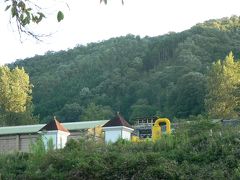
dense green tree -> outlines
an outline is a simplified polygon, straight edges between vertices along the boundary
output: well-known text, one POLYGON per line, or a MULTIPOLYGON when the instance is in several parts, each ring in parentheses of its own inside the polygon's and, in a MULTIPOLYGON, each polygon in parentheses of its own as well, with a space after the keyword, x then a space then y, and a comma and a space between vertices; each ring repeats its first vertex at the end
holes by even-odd
POLYGON ((188 68, 192 71, 201 71, 202 65, 202 64, 199 58, 198 54, 199 48, 191 38, 187 38, 185 41, 179 44, 177 49, 176 50, 177 58, 178 56, 177 61, 182 65, 188 68))
POLYGON ((106 106, 96 105, 94 103, 90 103, 84 110, 83 108, 83 112, 80 118, 83 121, 98 120, 105 119, 109 119, 113 116, 113 112, 111 108, 106 106))
POLYGON ((240 76, 238 64, 234 59, 232 52, 221 62, 219 59, 216 63, 214 63, 209 71, 208 76, 208 83, 207 85, 208 89, 208 93, 206 97, 206 107, 208 112, 211 117, 218 118, 229 118, 237 116, 236 108, 237 106, 237 97, 234 93, 235 89, 237 88, 237 84, 239 83, 240 76))
POLYGON ((190 115, 197 115, 203 113, 204 113, 204 99, 206 91, 206 80, 203 74, 196 72, 191 72, 189 73, 184 75, 179 79, 175 88, 175 91, 173 91, 174 95, 170 95, 174 97, 169 103, 171 104, 172 110, 174 113, 173 115, 177 117, 185 118, 189 116, 190 115))
POLYGON ((32 124, 31 109, 31 100, 32 86, 30 83, 28 74, 27 74, 23 68, 21 68, 21 69, 17 67, 12 70, 5 66, 1 66, 3 67, 0 67, 0 103, 1 119, 1 123, 2 125, 6 124, 7 125, 27 123, 27 118, 32 124))
POLYGON ((131 109, 131 113, 130 120, 132 121, 136 120, 138 118, 147 117, 151 117, 155 116, 157 112, 157 108, 150 105, 149 104, 147 101, 148 100, 143 99, 139 99, 133 106, 132 104, 130 111, 131 109))
POLYGON ((73 103, 71 104, 65 104, 63 108, 58 112, 56 114, 58 115, 62 122, 69 122, 80 121, 80 117, 82 113, 83 109, 78 103, 73 103))

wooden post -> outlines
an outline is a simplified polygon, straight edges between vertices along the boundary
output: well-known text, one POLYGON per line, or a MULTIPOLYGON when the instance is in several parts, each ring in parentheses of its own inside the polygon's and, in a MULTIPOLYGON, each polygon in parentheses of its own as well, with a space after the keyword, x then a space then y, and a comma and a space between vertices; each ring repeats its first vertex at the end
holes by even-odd
POLYGON ((96 128, 94 126, 94 142, 96 139, 96 128))
POLYGON ((20 151, 20 135, 18 133, 16 136, 16 150, 19 151, 20 151))

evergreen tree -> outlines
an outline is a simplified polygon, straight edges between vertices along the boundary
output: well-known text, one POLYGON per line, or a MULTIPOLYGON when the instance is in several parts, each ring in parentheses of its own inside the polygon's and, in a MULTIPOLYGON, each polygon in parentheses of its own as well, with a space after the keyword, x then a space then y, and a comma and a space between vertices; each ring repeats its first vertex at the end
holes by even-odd
POLYGON ((33 119, 30 112, 31 110, 31 98, 32 86, 30 83, 28 74, 26 73, 24 69, 20 69, 17 67, 12 70, 10 70, 7 66, 3 66, 1 67, 0 68, 0 110, 1 112, 0 121, 2 125, 14 125, 18 124, 27 123, 25 119, 31 119, 30 121, 34 120, 33 119), (25 116, 28 115, 28 117, 25 116), (23 121, 21 122, 18 121, 23 121))
POLYGON ((222 63, 219 59, 216 63, 213 63, 212 67, 209 72, 207 80, 208 93, 206 97, 205 102, 206 108, 210 116, 216 118, 229 118, 236 117, 237 115, 236 109, 237 105, 237 97, 234 93, 235 90, 237 86, 240 76, 238 68, 238 63, 234 61, 234 57, 231 51, 222 63))

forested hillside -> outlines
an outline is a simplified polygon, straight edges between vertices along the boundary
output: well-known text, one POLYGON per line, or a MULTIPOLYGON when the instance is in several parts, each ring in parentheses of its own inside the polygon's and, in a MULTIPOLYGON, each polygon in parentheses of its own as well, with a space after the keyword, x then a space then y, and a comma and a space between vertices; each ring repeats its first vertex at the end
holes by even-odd
POLYGON ((191 115, 205 114, 204 98, 205 98, 207 91, 206 75, 212 63, 220 59, 224 59, 232 50, 235 60, 239 59, 240 55, 240 18, 236 16, 229 18, 225 18, 218 20, 212 20, 196 25, 190 29, 179 33, 171 33, 156 37, 148 37, 140 38, 139 36, 129 35, 123 37, 113 38, 102 42, 89 44, 85 46, 80 45, 74 48, 66 51, 54 52, 49 52, 44 55, 17 61, 9 67, 23 66, 30 77, 31 82, 34 86, 33 93, 34 114, 40 116, 41 121, 46 121, 54 115, 56 115, 63 121, 76 121, 108 118, 116 111, 120 111, 126 119, 133 120, 137 117, 160 115, 170 117, 185 118, 191 115))

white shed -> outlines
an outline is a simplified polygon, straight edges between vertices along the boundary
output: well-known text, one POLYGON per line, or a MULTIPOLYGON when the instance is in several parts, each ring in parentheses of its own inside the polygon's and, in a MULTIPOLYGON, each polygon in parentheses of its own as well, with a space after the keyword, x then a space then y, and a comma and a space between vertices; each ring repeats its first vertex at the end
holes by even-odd
POLYGON ((111 142, 113 143, 117 141, 119 139, 131 140, 131 134, 134 130, 124 118, 118 113, 117 113, 116 117, 109 121, 103 126, 103 130, 105 133, 105 142, 107 143, 111 142))
POLYGON ((62 124, 57 121, 55 117, 54 116, 54 120, 51 121, 42 128, 39 131, 42 137, 42 139, 46 148, 47 148, 49 140, 50 141, 52 141, 55 149, 60 149, 65 147, 67 141, 67 137, 71 134, 70 133, 62 124))

